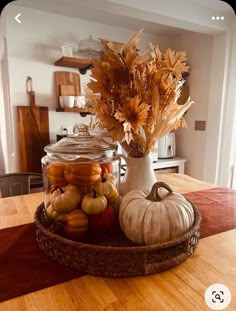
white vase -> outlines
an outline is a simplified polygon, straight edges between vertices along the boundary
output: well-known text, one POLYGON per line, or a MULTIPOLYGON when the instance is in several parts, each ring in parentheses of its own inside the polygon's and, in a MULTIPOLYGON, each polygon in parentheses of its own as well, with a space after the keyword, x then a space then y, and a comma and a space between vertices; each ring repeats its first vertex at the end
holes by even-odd
POLYGON ((150 155, 138 158, 128 157, 127 157, 123 155, 119 155, 125 160, 126 164, 126 171, 124 176, 121 180, 120 185, 120 192, 121 196, 124 196, 129 191, 134 189, 138 189, 142 190, 146 189, 150 191, 153 185, 157 180, 154 171, 152 167, 152 158, 150 155))

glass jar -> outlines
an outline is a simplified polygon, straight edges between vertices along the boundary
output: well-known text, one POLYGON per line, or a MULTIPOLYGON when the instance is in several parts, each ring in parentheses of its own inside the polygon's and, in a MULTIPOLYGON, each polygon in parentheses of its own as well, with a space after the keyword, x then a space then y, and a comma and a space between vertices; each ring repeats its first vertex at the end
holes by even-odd
POLYGON ((68 214, 75 211, 82 212, 90 220, 103 214, 108 208, 117 211, 119 200, 120 168, 120 158, 117 154, 117 148, 119 147, 110 140, 97 135, 91 135, 87 125, 76 124, 73 129, 74 134, 63 138, 54 144, 47 145, 44 149, 47 154, 42 159, 42 165, 44 181, 44 203, 48 217, 55 220, 64 221, 68 218, 68 214))
POLYGON ((90 34, 88 39, 84 39, 79 41, 79 47, 78 52, 80 57, 83 57, 91 59, 95 58, 99 59, 101 56, 103 51, 103 47, 101 42, 99 41, 101 40, 94 39, 92 35, 91 36, 90 34))

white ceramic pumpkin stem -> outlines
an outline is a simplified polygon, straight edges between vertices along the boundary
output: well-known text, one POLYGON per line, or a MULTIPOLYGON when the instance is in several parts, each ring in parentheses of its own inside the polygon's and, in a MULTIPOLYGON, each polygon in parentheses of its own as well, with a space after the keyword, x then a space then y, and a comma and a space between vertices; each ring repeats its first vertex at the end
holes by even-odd
POLYGON ((174 192, 173 191, 166 183, 162 182, 156 182, 152 187, 151 191, 147 197, 145 198, 151 201, 160 201, 162 200, 160 196, 159 195, 158 191, 161 187, 166 189, 170 193, 174 192))

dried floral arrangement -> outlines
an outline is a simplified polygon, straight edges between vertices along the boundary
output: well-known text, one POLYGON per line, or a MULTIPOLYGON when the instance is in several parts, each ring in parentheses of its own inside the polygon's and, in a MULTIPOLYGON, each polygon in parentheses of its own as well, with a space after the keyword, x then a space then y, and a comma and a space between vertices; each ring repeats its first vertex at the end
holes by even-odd
POLYGON ((186 52, 176 52, 168 49, 163 55, 158 47, 150 43, 150 50, 140 55, 138 52, 137 45, 140 40, 143 30, 140 30, 129 38, 129 40, 119 49, 115 48, 112 43, 101 39, 103 46, 104 52, 101 60, 94 60, 93 68, 91 70, 91 80, 88 84, 87 95, 91 106, 95 114, 96 118, 95 124, 101 128, 106 129, 111 136, 113 140, 119 142, 129 157, 139 157, 146 156, 153 148, 157 140, 178 127, 185 127, 187 126, 183 116, 186 110, 191 106, 192 102, 189 97, 185 104, 181 105, 176 104, 184 83, 183 74, 189 71, 189 67, 186 63, 186 52))

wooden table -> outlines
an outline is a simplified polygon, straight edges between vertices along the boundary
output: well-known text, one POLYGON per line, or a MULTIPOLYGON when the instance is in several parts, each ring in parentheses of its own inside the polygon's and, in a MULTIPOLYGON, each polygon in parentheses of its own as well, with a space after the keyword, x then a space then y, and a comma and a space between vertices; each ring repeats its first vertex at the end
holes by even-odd
MULTIPOLYGON (((199 244, 193 255, 183 263, 163 273, 140 277, 122 278, 114 278, 96 277, 88 275, 54 286, 8 300, 0 303, 0 311, 33 311, 37 310, 44 311, 63 311, 86 310, 90 311, 105 310, 166 310, 170 311, 193 310, 211 310, 205 305, 204 294, 207 287, 214 283, 221 283, 225 285, 231 290, 232 298, 230 306, 225 311, 236 310, 236 229, 229 231, 201 239, 199 244)), ((32 222, 36 207, 43 201, 43 193, 35 193, 29 195, 0 199, 0 229, 26 223, 32 222)), ((183 193, 217 187, 181 174, 159 174, 157 180, 166 182, 176 191, 183 193)))

